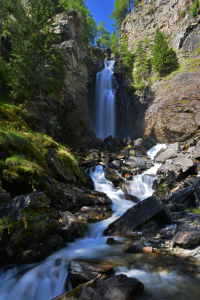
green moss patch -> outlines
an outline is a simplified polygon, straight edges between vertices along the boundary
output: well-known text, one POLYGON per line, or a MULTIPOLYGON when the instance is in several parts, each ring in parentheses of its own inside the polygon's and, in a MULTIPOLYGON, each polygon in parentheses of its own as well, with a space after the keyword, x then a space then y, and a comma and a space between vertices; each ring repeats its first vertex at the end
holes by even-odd
MULTIPOLYGON (((33 188, 36 182, 43 176, 48 175, 48 167, 46 158, 50 149, 55 149, 61 163, 65 171, 72 173, 79 178, 81 173, 77 163, 72 154, 64 147, 55 141, 50 137, 44 134, 32 131, 29 127, 23 120, 23 113, 22 108, 11 104, 8 98, 6 102, 6 95, 8 94, 3 93, 4 97, 2 97, 0 92, 0 147, 1 151, 0 162, 0 181, 10 183, 14 182, 18 184, 20 181, 23 186, 24 182, 33 188)), ((7 184, 5 189, 8 187, 7 184)))

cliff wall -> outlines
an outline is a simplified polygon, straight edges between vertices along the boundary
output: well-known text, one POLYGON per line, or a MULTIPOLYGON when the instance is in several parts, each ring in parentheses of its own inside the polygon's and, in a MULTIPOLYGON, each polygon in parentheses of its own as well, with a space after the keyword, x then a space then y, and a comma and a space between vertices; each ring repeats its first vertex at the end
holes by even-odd
POLYGON ((89 110, 87 98, 88 83, 93 81, 97 72, 103 68, 104 56, 101 52, 90 47, 87 47, 82 34, 81 21, 76 12, 67 12, 56 15, 54 24, 53 25, 53 31, 58 36, 60 43, 57 45, 60 49, 63 55, 65 61, 66 71, 65 87, 60 93, 60 100, 50 96, 44 99, 36 99, 33 101, 27 101, 24 106, 23 113, 23 117, 33 130, 45 133, 51 136, 56 140, 63 143, 72 144, 80 144, 86 141, 88 138, 95 137, 91 124, 89 114, 89 110))
POLYGON ((151 136, 161 142, 184 141, 191 137, 199 135, 200 125, 199 103, 200 97, 200 21, 199 15, 192 19, 190 15, 190 9, 192 2, 188 0, 161 0, 151 1, 145 0, 133 9, 123 22, 121 32, 127 36, 129 49, 134 54, 138 42, 141 41, 149 52, 154 42, 155 33, 157 26, 166 34, 170 46, 176 51, 177 61, 177 69, 169 75, 162 78, 152 78, 152 85, 143 93, 137 93, 134 97, 133 101, 137 107, 135 117, 135 126, 133 131, 138 131, 138 135, 151 136), (141 112, 138 112, 139 108, 141 112))

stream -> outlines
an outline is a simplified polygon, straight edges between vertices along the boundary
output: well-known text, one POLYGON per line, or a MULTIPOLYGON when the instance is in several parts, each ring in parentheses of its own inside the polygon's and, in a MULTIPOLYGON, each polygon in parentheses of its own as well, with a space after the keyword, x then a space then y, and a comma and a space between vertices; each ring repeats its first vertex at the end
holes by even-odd
MULTIPOLYGON (((70 243, 64 248, 50 256, 39 264, 11 266, 2 269, 0 275, 0 300, 6 300, 10 299, 21 300, 49 300, 71 289, 71 283, 67 280, 68 274, 68 268, 71 261, 78 258, 83 259, 93 259, 91 258, 113 260, 120 265, 117 269, 117 273, 124 273, 131 277, 135 277, 143 282, 145 286, 145 292, 137 299, 156 299, 160 300, 169 299, 199 299, 199 297, 195 297, 195 293, 198 293, 198 286, 195 280, 172 273, 163 272, 155 273, 149 272, 148 265, 144 264, 142 269, 134 269, 130 268, 130 259, 132 255, 124 254, 123 245, 115 246, 110 246, 106 244, 107 237, 103 236, 103 230, 112 222, 119 217, 128 209, 134 205, 133 202, 122 199, 123 191, 115 189, 112 183, 106 180, 102 166, 96 166, 95 170, 90 173, 95 185, 95 190, 106 193, 112 201, 113 215, 107 219, 93 224, 89 224, 87 236, 81 239, 77 239, 74 243, 70 243)), ((128 192, 136 195, 142 200, 152 195, 151 185, 156 176, 156 171, 159 166, 157 163, 152 168, 140 175, 135 176, 132 181, 133 189, 128 192)), ((156 145, 148 153, 152 160, 154 155, 165 145, 156 145)))

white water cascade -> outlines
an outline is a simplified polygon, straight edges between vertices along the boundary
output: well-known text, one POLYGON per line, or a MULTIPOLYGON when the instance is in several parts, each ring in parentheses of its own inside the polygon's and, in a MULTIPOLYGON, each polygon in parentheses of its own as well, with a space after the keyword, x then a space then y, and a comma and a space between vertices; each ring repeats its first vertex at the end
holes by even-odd
MULTIPOLYGON (((66 247, 55 253, 39 264, 19 266, 12 266, 4 268, 0 271, 0 300, 6 300, 10 299, 21 300, 50 300, 63 293, 68 289, 71 289, 71 284, 67 281, 69 263, 74 259, 91 259, 112 258, 117 261, 124 257, 124 245, 114 246, 110 246, 106 244, 107 237, 103 236, 103 230, 112 222, 119 217, 128 209, 134 205, 132 201, 122 200, 123 192, 115 189, 112 183, 106 180, 102 166, 97 166, 95 170, 90 174, 94 182, 96 190, 104 192, 109 196, 113 203, 113 208, 114 214, 108 219, 89 225, 87 237, 82 239, 78 239, 73 243, 69 243, 66 247)), ((147 299, 162 300, 160 299, 169 300, 175 299, 188 300, 196 300, 200 298, 195 298, 193 289, 197 287, 198 292, 198 285, 193 286, 193 282, 172 272, 168 274, 164 272, 156 273, 150 273, 148 269, 144 266, 144 270, 130 269, 124 266, 118 268, 117 272, 127 274, 128 276, 135 277, 145 283, 145 293, 147 293, 147 298, 139 298, 142 300, 147 299), (189 298, 184 298, 185 293, 183 288, 187 286, 188 291, 187 296, 189 298), (182 292, 183 297, 177 298, 177 293, 182 292)), ((141 181, 143 188, 146 184, 146 194, 151 195, 151 190, 150 181, 138 180, 147 175, 145 174, 139 175, 137 181, 141 181)), ((153 158, 153 153, 161 148, 161 146, 156 146, 149 153, 153 158)), ((155 178, 156 165, 148 171, 155 178)), ((138 191, 139 198, 143 199, 145 195, 139 195, 138 191)))
POLYGON ((115 96, 117 84, 114 77, 113 73, 115 61, 105 61, 105 67, 102 71, 97 74, 96 79, 96 93, 95 97, 96 107, 96 122, 95 129, 97 137, 104 139, 110 135, 115 136, 116 132, 115 131, 116 124, 115 115, 115 96))

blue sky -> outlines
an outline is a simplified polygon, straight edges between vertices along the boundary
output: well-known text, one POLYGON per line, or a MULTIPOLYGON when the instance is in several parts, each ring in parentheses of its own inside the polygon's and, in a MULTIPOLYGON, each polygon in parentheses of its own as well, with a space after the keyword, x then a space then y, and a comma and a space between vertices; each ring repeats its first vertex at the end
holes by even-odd
POLYGON ((114 9, 114 4, 115 0, 86 0, 86 4, 97 24, 102 20, 104 23, 105 21, 106 26, 105 26, 108 31, 112 33, 114 29, 114 27, 110 25, 113 23, 113 22, 114 21, 109 19, 109 15, 111 14, 114 9))

